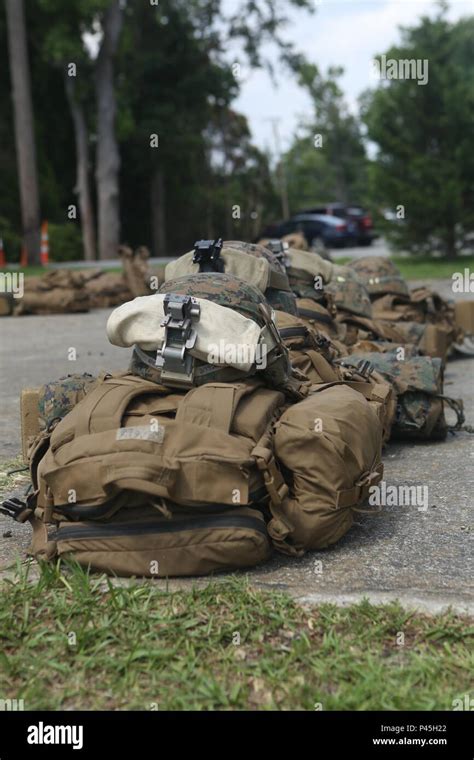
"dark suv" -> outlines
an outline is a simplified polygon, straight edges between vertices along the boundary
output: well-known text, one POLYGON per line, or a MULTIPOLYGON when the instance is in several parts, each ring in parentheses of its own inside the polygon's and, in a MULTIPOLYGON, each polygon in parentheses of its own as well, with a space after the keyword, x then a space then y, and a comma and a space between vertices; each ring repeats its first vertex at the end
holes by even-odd
POLYGON ((328 203, 328 204, 317 206, 307 209, 301 213, 324 214, 344 219, 347 224, 349 233, 358 245, 365 246, 370 246, 376 235, 374 231, 371 215, 361 206, 354 204, 347 205, 340 203, 328 203))
POLYGON ((348 226, 346 220, 332 215, 311 213, 296 214, 286 221, 270 225, 262 231, 261 237, 280 238, 290 233, 301 232, 305 237, 309 246, 324 246, 330 248, 336 248, 354 244, 354 238, 348 231, 348 226))

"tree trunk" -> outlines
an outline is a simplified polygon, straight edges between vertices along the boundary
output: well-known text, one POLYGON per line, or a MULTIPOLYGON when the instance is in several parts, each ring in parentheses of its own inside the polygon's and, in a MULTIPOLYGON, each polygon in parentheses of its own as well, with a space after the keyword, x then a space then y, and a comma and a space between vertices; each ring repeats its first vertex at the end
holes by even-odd
POLYGON ((85 261, 96 260, 95 224, 89 177, 89 154, 88 133, 83 106, 75 99, 75 80, 66 73, 65 78, 65 87, 73 121, 76 147, 76 163, 77 169, 76 192, 78 196, 81 221, 81 226, 85 261))
POLYGON ((96 65, 97 134, 97 160, 96 173, 98 208, 98 227, 99 255, 100 259, 111 259, 117 257, 120 240, 119 197, 119 177, 120 159, 115 130, 116 102, 114 83, 114 60, 117 50, 123 22, 123 11, 119 0, 114 0, 105 12, 103 20, 103 37, 96 65))
POLYGON ((446 228, 445 242, 446 244, 446 254, 447 258, 451 259, 455 259, 457 256, 456 243, 455 224, 449 224, 446 228))
POLYGON ((23 234, 23 240, 30 264, 40 264, 40 211, 33 114, 31 94, 30 77, 23 0, 6 0, 6 7, 10 69, 14 111, 15 139, 18 168, 23 234))
POLYGON ((154 257, 166 256, 166 233, 165 210, 165 180, 163 171, 160 166, 156 166, 153 171, 151 182, 151 189, 150 193, 151 207, 152 237, 152 244, 154 257))

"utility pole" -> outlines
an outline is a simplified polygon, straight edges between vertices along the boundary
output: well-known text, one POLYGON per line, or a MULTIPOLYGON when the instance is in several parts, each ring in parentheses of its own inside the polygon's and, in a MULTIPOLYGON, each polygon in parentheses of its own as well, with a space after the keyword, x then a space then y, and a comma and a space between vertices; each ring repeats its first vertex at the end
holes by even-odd
POLYGON ((290 215, 286 172, 282 156, 279 128, 279 123, 280 119, 277 117, 273 117, 268 119, 272 124, 273 132, 275 143, 278 166, 279 185, 283 218, 288 219, 290 215))

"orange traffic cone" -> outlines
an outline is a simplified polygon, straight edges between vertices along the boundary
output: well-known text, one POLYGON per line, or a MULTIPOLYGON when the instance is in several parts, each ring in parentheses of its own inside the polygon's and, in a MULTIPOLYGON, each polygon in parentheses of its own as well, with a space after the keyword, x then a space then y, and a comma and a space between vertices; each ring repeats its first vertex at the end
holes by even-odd
POLYGON ((2 238, 0 238, 0 267, 5 267, 6 265, 6 259, 3 242, 2 238))
POLYGON ((46 266, 49 262, 49 243, 48 226, 48 222, 44 221, 41 226, 41 240, 40 257, 40 261, 42 266, 46 266))
POLYGON ((20 266, 23 267, 27 267, 28 265, 28 257, 26 247, 22 244, 20 259, 20 266))

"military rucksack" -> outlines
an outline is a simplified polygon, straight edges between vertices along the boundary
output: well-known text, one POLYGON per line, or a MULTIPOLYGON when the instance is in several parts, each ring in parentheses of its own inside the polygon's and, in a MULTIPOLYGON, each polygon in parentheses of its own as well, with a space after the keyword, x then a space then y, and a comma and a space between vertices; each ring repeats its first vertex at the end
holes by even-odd
POLYGON ((380 340, 396 343, 400 346, 414 345, 419 353, 433 357, 445 358, 450 347, 444 330, 437 325, 414 322, 392 322, 386 319, 366 318, 345 312, 339 312, 336 317, 339 333, 339 338, 345 345, 350 347, 363 340, 380 340))
POLYGON ((87 312, 91 307, 90 297, 85 288, 85 280, 82 272, 73 272, 66 270, 57 270, 48 272, 40 277, 26 278, 23 297, 15 300, 14 315, 36 314, 43 315, 65 313, 76 313, 87 312))
POLYGON ((455 310, 454 306, 437 294, 427 288, 416 288, 407 295, 387 294, 375 299, 372 304, 374 318, 396 322, 397 326, 406 322, 417 322, 421 324, 431 324, 436 326, 438 330, 437 347, 438 355, 446 355, 452 344, 462 340, 463 332, 456 321, 455 310), (441 350, 444 345, 444 352, 441 350))
POLYGON ((84 278, 84 288, 89 298, 91 308, 108 308, 116 306, 131 300, 134 296, 127 283, 126 278, 123 273, 117 272, 105 271, 100 269, 86 270, 82 273, 84 278))
MULTIPOLYGON (((284 481, 274 476, 270 443, 272 426, 286 404, 284 395, 253 380, 233 384, 210 383, 185 393, 179 393, 131 375, 106 376, 57 424, 49 437, 42 436, 31 454, 30 463, 34 494, 28 502, 29 516, 39 521, 41 525, 64 522, 95 524, 95 542, 99 542, 103 523, 117 520, 131 523, 126 535, 132 534, 133 509, 153 505, 160 517, 156 535, 163 516, 168 519, 205 516, 210 513, 228 515, 244 507, 259 507, 277 498, 284 481)), ((259 558, 266 556, 267 548, 265 541, 260 539, 259 558)), ((50 554, 56 547, 45 548, 43 530, 41 551, 50 554)), ((114 526, 103 531, 103 536, 114 536, 114 526)), ((179 522, 183 529, 189 531, 193 527, 179 522)), ((219 527, 208 522, 206 531, 219 527)), ((231 521, 220 525, 230 530, 231 521)), ((230 564, 240 566, 235 558, 230 564)), ((244 556, 239 563, 248 563, 244 556)), ((181 574, 176 567, 172 574, 181 574)))
POLYGON ((297 298, 297 302, 298 318, 310 327, 323 332, 332 338, 336 338, 339 333, 338 326, 335 320, 336 314, 336 310, 331 301, 324 299, 324 304, 311 298, 297 298))

